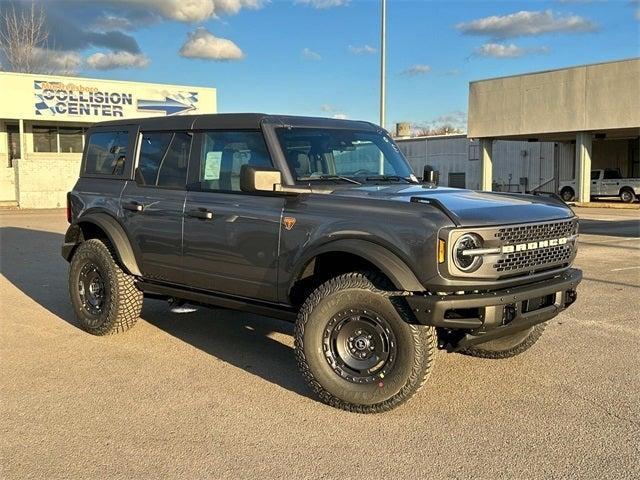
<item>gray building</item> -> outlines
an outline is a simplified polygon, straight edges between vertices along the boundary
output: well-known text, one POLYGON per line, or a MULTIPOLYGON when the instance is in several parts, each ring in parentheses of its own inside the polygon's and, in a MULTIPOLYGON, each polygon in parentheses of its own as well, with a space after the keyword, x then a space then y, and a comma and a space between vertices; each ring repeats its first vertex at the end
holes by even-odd
POLYGON ((618 167, 626 177, 640 175, 640 59, 624 60, 471 82, 469 89, 468 137, 480 140, 480 189, 489 190, 494 184, 495 162, 500 154, 496 151, 499 140, 551 142, 561 146, 553 164, 561 176, 569 171, 563 160, 565 145, 573 145, 574 165, 572 174, 576 181, 578 200, 585 202, 590 200, 590 172, 591 168, 618 167))
MULTIPOLYGON (((550 142, 502 141, 498 140, 493 143, 493 173, 492 190, 519 192, 538 190, 548 192, 556 192, 560 181, 573 179, 575 145, 568 142, 550 142)), ((468 138, 464 135, 448 135, 444 136, 416 137, 396 140, 399 147, 413 167, 414 171, 420 174, 425 165, 430 165, 440 172, 440 181, 441 185, 477 189, 481 188, 481 158, 480 141, 468 138)))

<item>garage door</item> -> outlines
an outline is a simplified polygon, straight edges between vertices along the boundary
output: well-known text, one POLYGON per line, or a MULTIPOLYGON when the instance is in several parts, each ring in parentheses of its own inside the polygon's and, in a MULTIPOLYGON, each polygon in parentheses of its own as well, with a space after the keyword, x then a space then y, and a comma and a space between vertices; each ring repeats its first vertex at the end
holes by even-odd
POLYGON ((462 173, 449 173, 448 184, 449 187, 460 188, 466 188, 466 175, 463 171, 462 173))

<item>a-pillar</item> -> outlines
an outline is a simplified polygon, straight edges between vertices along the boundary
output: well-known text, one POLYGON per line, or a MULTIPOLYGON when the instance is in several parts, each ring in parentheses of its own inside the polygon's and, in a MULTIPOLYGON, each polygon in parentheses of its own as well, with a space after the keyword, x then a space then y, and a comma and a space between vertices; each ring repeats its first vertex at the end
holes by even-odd
POLYGON ((580 132, 576 134, 575 165, 575 183, 576 187, 575 198, 578 202, 590 202, 591 170, 592 144, 592 135, 587 132, 580 132))
POLYGON ((492 171, 493 167, 492 162, 492 151, 493 139, 482 139, 480 142, 481 153, 480 158, 481 163, 480 168, 480 189, 486 191, 492 191, 492 171))

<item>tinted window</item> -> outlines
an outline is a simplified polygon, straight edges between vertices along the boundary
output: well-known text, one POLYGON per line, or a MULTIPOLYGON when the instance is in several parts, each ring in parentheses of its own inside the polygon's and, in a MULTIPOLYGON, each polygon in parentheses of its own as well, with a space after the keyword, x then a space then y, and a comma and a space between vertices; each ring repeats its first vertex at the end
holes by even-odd
POLYGON ((222 131, 203 133, 203 144, 201 158, 200 179, 202 188, 210 190, 240 191, 240 169, 244 164, 260 167, 272 167, 272 163, 261 132, 241 132, 222 131))
POLYGON ((184 188, 186 184, 188 161, 191 144, 192 135, 185 132, 155 132, 143 134, 140 150, 138 165, 136 172, 136 181, 139 185, 178 188, 184 188))
POLYGON ((604 179, 620 179, 621 177, 620 172, 616 169, 606 169, 604 173, 604 179))
POLYGON ((125 131, 115 131, 113 132, 98 132, 90 134, 86 158, 85 169, 85 173, 93 174, 114 175, 122 175, 124 171, 124 167, 126 159, 129 140, 129 134, 125 131))
POLYGON ((591 174, 591 180, 598 180, 600 177, 600 171, 592 171, 591 174))

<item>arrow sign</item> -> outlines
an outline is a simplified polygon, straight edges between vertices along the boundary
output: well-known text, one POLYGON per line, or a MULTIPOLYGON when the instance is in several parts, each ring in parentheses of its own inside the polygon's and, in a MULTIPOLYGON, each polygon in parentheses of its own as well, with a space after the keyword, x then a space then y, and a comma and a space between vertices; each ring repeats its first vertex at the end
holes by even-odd
POLYGON ((166 115, 174 115, 186 112, 195 109, 195 106, 191 104, 181 102, 169 97, 165 97, 165 100, 145 100, 141 99, 137 101, 137 109, 140 111, 154 111, 165 112, 166 115))

